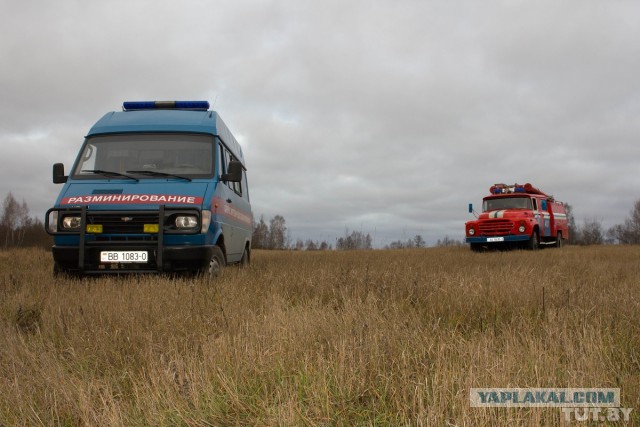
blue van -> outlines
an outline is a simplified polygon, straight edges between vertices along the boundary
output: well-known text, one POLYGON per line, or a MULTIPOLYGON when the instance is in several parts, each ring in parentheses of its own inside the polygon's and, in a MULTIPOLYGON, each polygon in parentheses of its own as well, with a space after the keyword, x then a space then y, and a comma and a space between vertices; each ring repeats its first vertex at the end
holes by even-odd
POLYGON ((89 131, 69 175, 65 175, 63 163, 53 164, 53 183, 65 183, 54 207, 48 210, 45 219, 45 228, 53 237, 54 273, 92 274, 127 273, 198 272, 215 278, 228 263, 249 264, 251 257, 252 214, 250 204, 245 163, 241 147, 216 112, 210 110, 207 101, 172 101, 168 102, 124 102, 122 111, 106 113, 89 131))

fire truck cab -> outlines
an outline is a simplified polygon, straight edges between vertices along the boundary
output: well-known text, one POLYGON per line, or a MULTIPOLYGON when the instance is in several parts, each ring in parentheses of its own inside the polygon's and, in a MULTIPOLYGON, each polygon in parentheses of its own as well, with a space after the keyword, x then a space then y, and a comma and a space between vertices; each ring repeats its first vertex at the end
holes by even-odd
MULTIPOLYGON (((501 248, 524 247, 531 249, 537 249, 542 245, 552 245, 560 248, 568 237, 568 226, 566 213, 563 203, 555 200, 553 196, 548 195, 528 183, 523 185, 516 184, 512 185, 496 184, 490 187, 490 195, 484 198, 482 210, 475 220, 466 222, 465 227, 466 242, 470 244, 471 250, 478 251, 491 248, 501 248)), ((469 204, 469 212, 474 213, 472 204, 469 204)))

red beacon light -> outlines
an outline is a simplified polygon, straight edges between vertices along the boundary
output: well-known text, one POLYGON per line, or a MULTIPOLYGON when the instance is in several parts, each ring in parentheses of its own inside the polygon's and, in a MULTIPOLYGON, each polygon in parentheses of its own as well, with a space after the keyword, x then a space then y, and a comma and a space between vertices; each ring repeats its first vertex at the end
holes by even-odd
POLYGON ((508 185, 502 183, 496 184, 490 187, 490 194, 509 194, 519 192, 523 192, 523 186, 517 184, 513 185, 508 185))
POLYGON ((529 183, 522 185, 518 184, 510 185, 500 183, 492 185, 489 190, 491 194, 504 194, 521 193, 543 195, 541 196, 551 197, 546 194, 529 183))

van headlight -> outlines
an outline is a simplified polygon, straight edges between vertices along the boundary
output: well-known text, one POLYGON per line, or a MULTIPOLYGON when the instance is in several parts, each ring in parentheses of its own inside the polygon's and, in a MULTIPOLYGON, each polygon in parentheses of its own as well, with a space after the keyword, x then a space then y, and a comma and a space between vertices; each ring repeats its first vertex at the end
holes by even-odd
POLYGON ((63 229, 68 230, 73 230, 80 229, 81 223, 81 217, 79 216, 65 216, 62 220, 62 225, 63 229))
POLYGON ((175 226, 179 229, 192 229, 198 226, 198 221, 197 216, 193 215, 180 215, 175 217, 175 226))

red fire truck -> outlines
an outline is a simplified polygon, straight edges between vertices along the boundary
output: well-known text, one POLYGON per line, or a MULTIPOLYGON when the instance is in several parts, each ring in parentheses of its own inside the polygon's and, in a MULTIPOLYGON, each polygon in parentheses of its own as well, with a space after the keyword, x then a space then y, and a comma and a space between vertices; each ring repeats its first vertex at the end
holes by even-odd
MULTIPOLYGON (((523 185, 516 184, 512 185, 496 184, 490 187, 490 195, 484 197, 482 211, 476 220, 465 222, 466 241, 475 252, 490 248, 500 248, 523 247, 530 249, 537 249, 542 245, 553 245, 560 248, 563 244, 563 240, 568 239, 568 229, 567 216, 563 203, 555 200, 553 196, 548 195, 528 183, 523 185)), ((469 203, 469 212, 474 213, 473 206, 469 203)))

